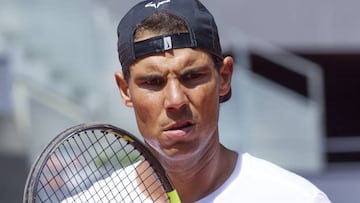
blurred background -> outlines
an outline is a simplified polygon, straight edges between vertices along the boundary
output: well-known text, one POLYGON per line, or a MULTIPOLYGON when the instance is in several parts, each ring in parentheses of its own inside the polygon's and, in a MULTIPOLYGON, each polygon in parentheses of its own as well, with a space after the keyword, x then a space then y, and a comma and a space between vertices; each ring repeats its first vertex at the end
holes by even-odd
MULTIPOLYGON (((266 1, 236 0, 202 0, 214 15, 220 31, 224 52, 233 56, 236 62, 233 84, 233 98, 222 106, 220 123, 221 139, 229 148, 246 151, 274 162, 307 178, 328 194, 333 202, 358 203, 360 199, 360 87, 360 29, 359 12, 360 2, 355 0, 340 1, 280 0, 266 1)), ((21 202, 24 185, 29 168, 41 151, 50 140, 64 129, 83 122, 95 121, 113 124, 138 134, 132 110, 123 106, 112 74, 121 68, 117 59, 116 36, 116 25, 127 10, 138 1, 102 0, 0 0, 0 202, 21 202)))

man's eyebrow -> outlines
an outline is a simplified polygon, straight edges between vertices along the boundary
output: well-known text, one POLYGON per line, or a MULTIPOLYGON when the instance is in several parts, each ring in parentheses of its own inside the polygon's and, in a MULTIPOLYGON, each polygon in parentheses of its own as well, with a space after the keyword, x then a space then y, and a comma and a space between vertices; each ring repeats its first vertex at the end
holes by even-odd
POLYGON ((135 76, 134 79, 138 81, 153 79, 155 79, 161 77, 162 77, 162 75, 158 73, 145 73, 147 74, 142 74, 138 76, 135 76))
POLYGON ((207 66, 195 66, 197 67, 187 68, 184 70, 180 72, 183 74, 195 72, 203 72, 208 71, 209 67, 207 66))

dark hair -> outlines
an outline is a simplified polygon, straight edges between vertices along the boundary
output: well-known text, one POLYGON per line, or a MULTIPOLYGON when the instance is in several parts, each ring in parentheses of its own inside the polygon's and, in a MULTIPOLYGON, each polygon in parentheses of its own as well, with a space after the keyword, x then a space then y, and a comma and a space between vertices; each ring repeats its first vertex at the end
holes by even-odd
POLYGON ((161 35, 166 34, 174 34, 185 33, 189 32, 184 21, 180 18, 172 14, 167 13, 163 12, 156 12, 144 20, 141 24, 137 25, 134 35, 134 40, 136 41, 138 37, 138 35, 145 31, 149 31, 155 34, 161 35))
MULTIPOLYGON (((188 31, 185 21, 179 17, 165 12, 156 12, 137 25, 135 30, 134 37, 135 43, 140 37, 143 32, 148 31, 158 35, 171 34, 187 33, 188 31)), ((223 64, 223 58, 216 56, 211 54, 215 67, 219 71, 223 64)), ((231 95, 231 90, 224 96, 220 98, 220 102, 224 102, 230 99, 231 95)), ((126 80, 128 80, 130 76, 130 69, 128 69, 123 73, 126 80)))

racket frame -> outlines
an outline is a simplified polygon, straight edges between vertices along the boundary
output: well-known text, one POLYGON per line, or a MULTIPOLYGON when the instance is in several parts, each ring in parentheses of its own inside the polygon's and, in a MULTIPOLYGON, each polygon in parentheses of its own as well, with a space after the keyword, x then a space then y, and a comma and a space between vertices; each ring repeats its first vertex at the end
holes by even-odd
POLYGON ((166 173, 164 169, 160 163, 145 145, 135 136, 129 132, 123 129, 110 124, 91 122, 93 123, 83 123, 69 128, 63 131, 47 144, 43 150, 37 158, 34 163, 30 169, 25 185, 23 199, 23 203, 34 203, 36 196, 36 191, 41 173, 40 173, 55 150, 65 141, 71 137, 86 131, 98 130, 102 130, 106 133, 110 133, 114 134, 117 138, 121 138, 125 140, 140 152, 141 152, 159 178, 169 199, 170 203, 181 203, 179 196, 177 192, 174 188, 166 173))

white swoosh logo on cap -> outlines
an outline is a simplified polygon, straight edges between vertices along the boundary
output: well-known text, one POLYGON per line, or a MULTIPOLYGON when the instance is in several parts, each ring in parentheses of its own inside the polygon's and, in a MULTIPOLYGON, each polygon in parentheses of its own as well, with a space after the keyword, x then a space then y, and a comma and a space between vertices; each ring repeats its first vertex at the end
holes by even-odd
POLYGON ((172 0, 165 0, 163 1, 156 3, 158 4, 151 2, 149 2, 149 3, 144 6, 146 7, 151 7, 158 8, 163 4, 168 3, 172 0))

